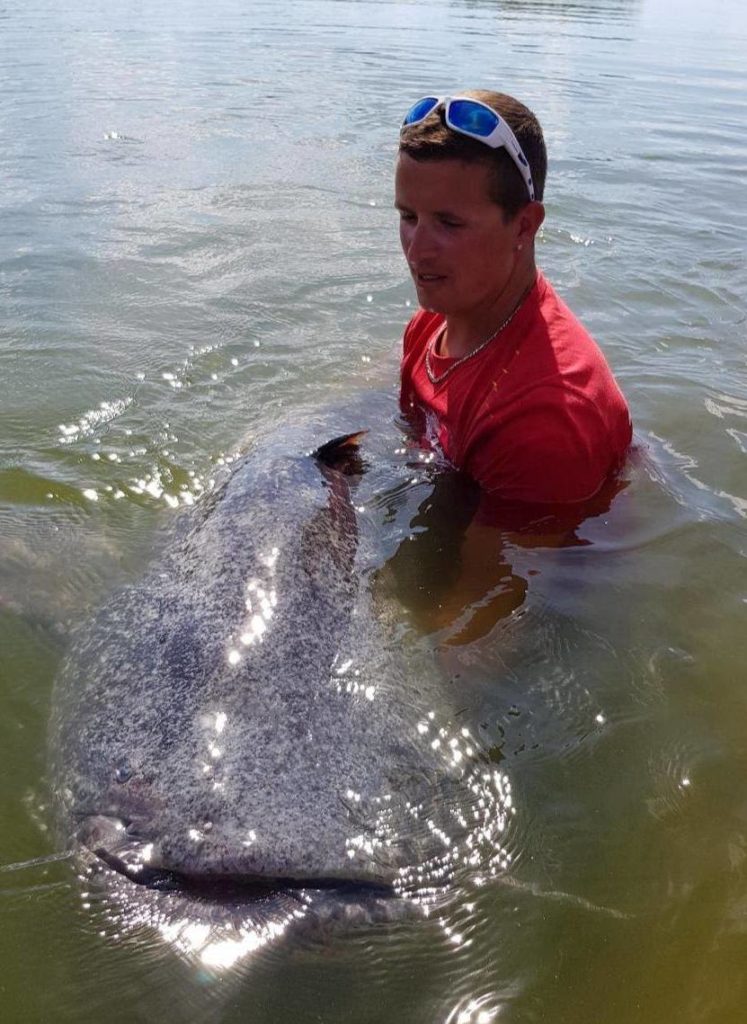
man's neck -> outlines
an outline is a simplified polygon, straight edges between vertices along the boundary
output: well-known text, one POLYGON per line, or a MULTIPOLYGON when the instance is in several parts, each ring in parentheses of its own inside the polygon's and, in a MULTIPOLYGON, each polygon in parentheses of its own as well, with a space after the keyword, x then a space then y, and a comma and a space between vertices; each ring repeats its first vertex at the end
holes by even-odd
POLYGON ((439 341, 436 355, 453 358, 461 358, 474 351, 488 340, 495 336, 515 313, 534 284, 538 272, 533 262, 520 274, 512 276, 503 292, 492 303, 463 315, 446 316, 446 328, 439 341))

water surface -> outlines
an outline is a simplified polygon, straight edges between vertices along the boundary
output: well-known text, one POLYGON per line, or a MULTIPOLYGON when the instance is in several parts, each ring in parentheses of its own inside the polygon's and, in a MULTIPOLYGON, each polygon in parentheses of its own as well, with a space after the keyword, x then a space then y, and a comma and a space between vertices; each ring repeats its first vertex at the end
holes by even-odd
MULTIPOLYGON (((467 714, 513 782, 517 812, 508 837, 512 868, 482 886, 468 876, 445 909, 431 918, 333 937, 321 948, 276 945, 220 979, 202 973, 144 935, 112 934, 83 902, 66 864, 0 873, 3 1020, 431 1022, 735 1022, 743 1020, 747 879, 745 635, 747 384, 745 379, 747 18, 736 0, 672 8, 659 0, 323 2, 65 4, 6 2, 0 10, 0 722, 0 863, 11 864, 53 853, 44 777, 46 725, 52 681, 69 633, 118 584, 137 577, 170 528, 177 509, 198 501, 232 453, 299 410, 347 409, 345 425, 378 428, 400 486, 375 473, 364 483, 369 558, 384 561, 406 537, 430 486, 425 470, 404 474, 395 425, 398 342, 415 300, 398 247, 391 181, 398 122, 414 97, 469 86, 500 88, 528 102, 543 123, 551 159, 539 264, 604 347, 632 408, 638 448, 611 509, 580 527, 581 544, 558 551, 517 550, 512 567, 531 582, 523 608, 479 641, 449 649, 443 659, 467 714)), ((404 608, 401 629, 417 645, 416 628, 404 608)))

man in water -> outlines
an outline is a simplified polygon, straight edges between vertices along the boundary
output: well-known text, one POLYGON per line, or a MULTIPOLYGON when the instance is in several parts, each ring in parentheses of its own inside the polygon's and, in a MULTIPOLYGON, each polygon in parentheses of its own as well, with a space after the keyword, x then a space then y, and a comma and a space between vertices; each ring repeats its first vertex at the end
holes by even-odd
MULTIPOLYGON (((489 575, 497 566, 508 569, 501 557, 505 529, 531 533, 537 521, 580 522, 622 464, 632 436, 627 404, 598 346, 535 266, 535 238, 544 218, 543 197, 547 160, 541 127, 531 111, 511 96, 485 91, 471 91, 454 98, 424 97, 407 112, 401 130, 394 203, 400 214, 400 238, 421 307, 405 329, 401 384, 401 405, 423 441, 478 484, 482 493, 480 508, 464 538, 460 554, 461 574, 456 610, 491 590, 489 575)), ((508 598, 507 611, 521 601, 524 588, 508 598)), ((563 543, 563 529, 555 528, 548 543, 563 543)))

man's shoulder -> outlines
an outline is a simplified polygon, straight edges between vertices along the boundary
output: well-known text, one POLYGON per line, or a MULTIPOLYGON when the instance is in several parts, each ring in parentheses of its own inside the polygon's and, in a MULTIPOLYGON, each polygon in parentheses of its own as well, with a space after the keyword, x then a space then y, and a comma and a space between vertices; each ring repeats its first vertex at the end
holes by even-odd
POLYGON ((548 282, 543 277, 540 297, 516 362, 516 386, 513 397, 523 399, 526 394, 538 388, 557 388, 556 401, 562 402, 561 392, 570 391, 581 392, 586 399, 593 403, 597 402, 618 404, 623 399, 602 349, 590 332, 548 282))
POLYGON ((537 342, 546 341, 556 360, 566 355, 572 358, 583 357, 594 360, 601 355, 601 351, 591 334, 565 301, 545 278, 542 278, 536 317, 534 319, 531 332, 537 342))

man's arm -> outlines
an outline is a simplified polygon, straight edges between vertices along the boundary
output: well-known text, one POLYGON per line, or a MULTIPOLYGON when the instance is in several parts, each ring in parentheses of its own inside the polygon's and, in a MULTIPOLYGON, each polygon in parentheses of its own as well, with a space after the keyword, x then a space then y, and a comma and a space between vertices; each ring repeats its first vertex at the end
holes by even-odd
POLYGON ((568 541, 568 531, 559 525, 547 532, 523 533, 507 532, 497 525, 480 521, 479 515, 467 527, 459 551, 459 571, 456 581, 433 610, 432 629, 451 630, 445 642, 450 645, 466 645, 488 634, 499 621, 507 617, 523 604, 528 590, 528 580, 514 572, 512 565, 512 552, 518 547, 559 547, 568 541))

